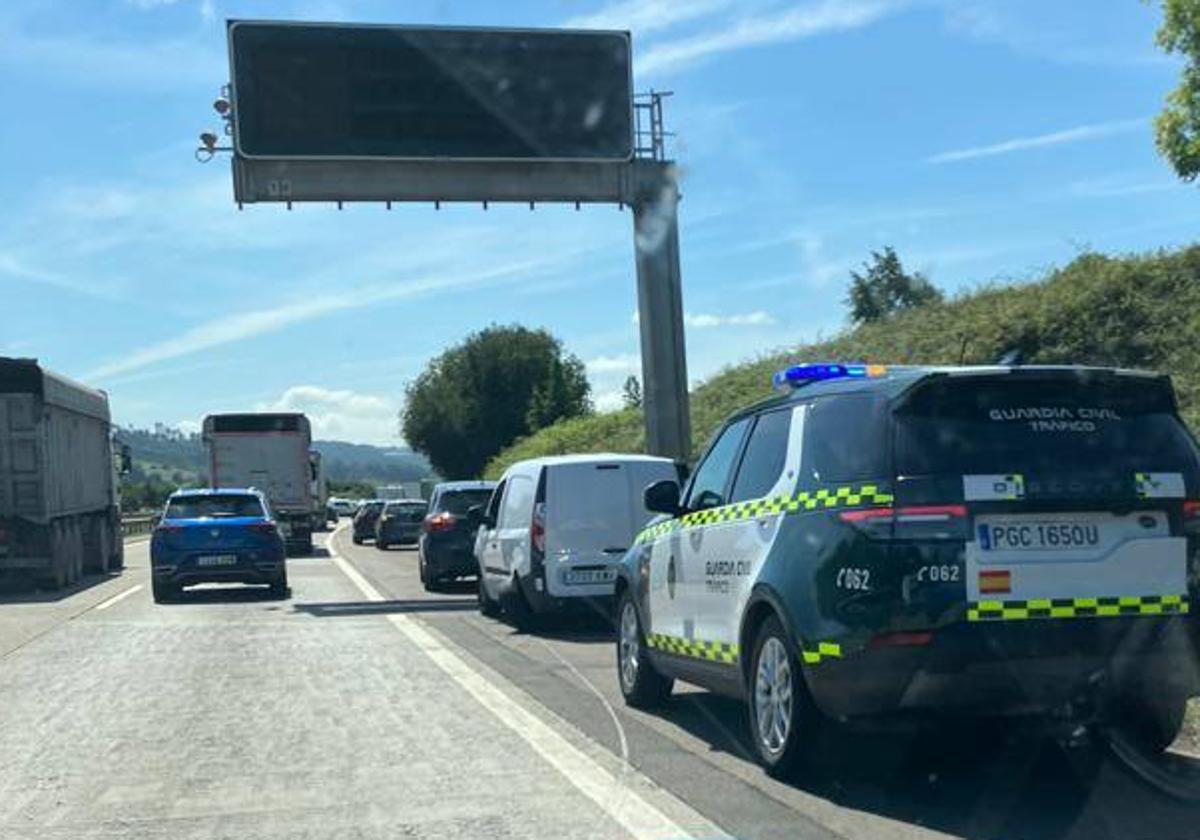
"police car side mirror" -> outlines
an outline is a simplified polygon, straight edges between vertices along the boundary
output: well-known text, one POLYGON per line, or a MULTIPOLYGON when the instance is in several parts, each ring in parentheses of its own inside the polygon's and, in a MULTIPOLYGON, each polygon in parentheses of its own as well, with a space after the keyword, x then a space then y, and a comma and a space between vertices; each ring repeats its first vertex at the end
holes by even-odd
POLYGON ((644 489, 644 507, 649 511, 656 513, 663 513, 675 516, 681 512, 680 499, 680 487, 677 482, 670 480, 661 480, 651 484, 644 489))

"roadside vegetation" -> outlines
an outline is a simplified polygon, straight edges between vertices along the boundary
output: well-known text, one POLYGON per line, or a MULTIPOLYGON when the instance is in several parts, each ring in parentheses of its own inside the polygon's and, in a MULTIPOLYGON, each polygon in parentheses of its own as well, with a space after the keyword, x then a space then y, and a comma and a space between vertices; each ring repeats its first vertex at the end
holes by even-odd
MULTIPOLYGON (((1011 349, 1020 349, 1026 363, 1077 363, 1147 368, 1171 373, 1179 393, 1184 416, 1194 430, 1200 427, 1200 245, 1179 250, 1117 257, 1088 253, 1037 281, 1010 285, 984 285, 945 301, 928 294, 921 305, 905 305, 848 329, 830 339, 750 360, 723 370, 697 387, 691 394, 694 458, 726 415, 771 394, 771 373, 800 361, 849 360, 891 364, 990 364, 1011 349)), ((645 451, 640 409, 630 409, 561 421, 516 442, 490 461, 484 474, 495 478, 514 460, 568 452, 645 451)))

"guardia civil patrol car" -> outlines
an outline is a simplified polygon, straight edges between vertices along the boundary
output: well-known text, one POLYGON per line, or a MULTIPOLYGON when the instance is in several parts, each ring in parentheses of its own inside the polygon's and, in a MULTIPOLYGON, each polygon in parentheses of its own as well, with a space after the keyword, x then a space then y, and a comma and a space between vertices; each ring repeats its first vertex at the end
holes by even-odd
POLYGON ((630 705, 649 706, 666 698, 676 678, 744 699, 759 757, 768 770, 781 772, 800 759, 824 724, 934 715, 1025 715, 1082 724, 1117 721, 1149 750, 1164 751, 1180 729, 1186 699, 1197 691, 1196 632, 1189 610, 1200 573, 1200 456, 1179 415, 1169 378, 1132 370, 1080 367, 892 367, 833 363, 792 367, 774 377, 784 393, 731 417, 717 433, 685 488, 664 480, 645 488, 646 508, 662 513, 639 536, 621 564, 617 585, 617 660, 621 690, 630 705))

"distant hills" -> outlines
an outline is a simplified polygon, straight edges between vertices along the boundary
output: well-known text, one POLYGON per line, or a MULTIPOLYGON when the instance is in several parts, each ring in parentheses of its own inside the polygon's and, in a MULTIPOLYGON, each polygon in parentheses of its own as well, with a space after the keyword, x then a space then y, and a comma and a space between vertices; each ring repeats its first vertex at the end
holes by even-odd
MULTIPOLYGON (((327 478, 336 481, 363 481, 376 484, 419 480, 434 475, 426 458, 406 447, 382 447, 338 441, 314 441, 314 448, 322 454, 327 478)), ((151 429, 119 427, 118 434, 122 442, 129 445, 139 472, 170 477, 179 484, 188 481, 202 481, 206 478, 207 462, 203 443, 199 434, 185 434, 162 423, 151 429)))

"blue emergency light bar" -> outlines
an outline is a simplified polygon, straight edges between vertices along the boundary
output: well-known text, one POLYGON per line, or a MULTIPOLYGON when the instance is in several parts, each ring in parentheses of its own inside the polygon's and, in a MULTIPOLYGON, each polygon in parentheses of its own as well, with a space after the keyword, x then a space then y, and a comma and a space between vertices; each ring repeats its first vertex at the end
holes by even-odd
POLYGON ((776 389, 795 388, 814 382, 828 380, 850 378, 863 378, 881 376, 886 372, 886 367, 879 365, 869 365, 862 363, 814 363, 794 366, 773 375, 773 384, 776 389))

